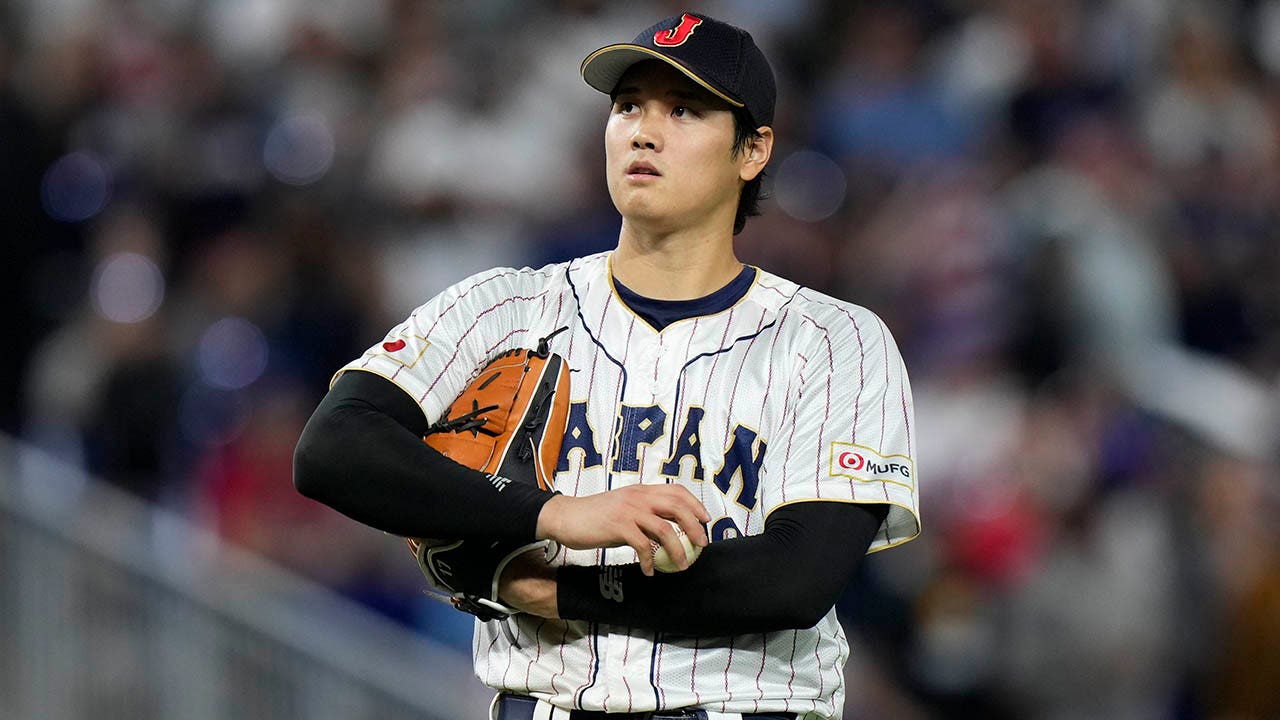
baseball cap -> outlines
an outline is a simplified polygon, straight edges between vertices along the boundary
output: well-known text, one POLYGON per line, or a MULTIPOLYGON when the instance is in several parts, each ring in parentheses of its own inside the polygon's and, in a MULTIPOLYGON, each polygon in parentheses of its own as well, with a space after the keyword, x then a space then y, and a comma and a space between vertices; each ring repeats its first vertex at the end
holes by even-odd
POLYGON ((735 107, 745 108, 757 126, 772 125, 776 90, 771 66, 748 32, 740 28, 698 13, 687 12, 664 19, 636 36, 632 42, 607 45, 587 55, 579 70, 587 83, 603 93, 610 94, 627 69, 638 62, 657 59, 668 63, 697 83, 735 107))

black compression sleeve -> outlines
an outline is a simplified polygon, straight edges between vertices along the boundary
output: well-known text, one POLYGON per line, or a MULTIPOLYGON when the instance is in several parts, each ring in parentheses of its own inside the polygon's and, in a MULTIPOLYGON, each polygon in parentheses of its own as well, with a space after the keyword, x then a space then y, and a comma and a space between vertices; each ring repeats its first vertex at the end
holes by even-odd
POLYGON ((871 543, 890 506, 813 501, 788 505, 771 513, 763 534, 713 543, 705 548, 698 560, 687 571, 645 577, 637 564, 611 567, 612 577, 599 567, 565 566, 557 571, 559 615, 567 619, 585 620, 700 636, 740 634, 813 627, 831 608, 871 543))
POLYGON ((355 371, 344 373, 319 405, 304 429, 294 454, 294 484, 300 493, 323 503, 364 524, 402 536, 455 539, 482 538, 530 541, 535 537, 538 513, 552 494, 521 483, 509 483, 500 491, 481 473, 454 462, 421 441, 429 424, 414 400, 400 388, 384 378, 366 372, 355 371))

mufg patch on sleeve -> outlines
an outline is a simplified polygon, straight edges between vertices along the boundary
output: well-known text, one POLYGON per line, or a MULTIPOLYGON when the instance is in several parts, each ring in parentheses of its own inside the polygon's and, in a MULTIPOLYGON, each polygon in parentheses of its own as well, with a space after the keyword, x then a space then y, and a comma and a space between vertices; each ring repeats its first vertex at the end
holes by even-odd
POLYGON ((908 488, 913 488, 915 471, 913 461, 906 455, 883 455, 868 447, 856 443, 832 442, 831 451, 831 475, 847 477, 861 482, 886 482, 898 484, 908 488))

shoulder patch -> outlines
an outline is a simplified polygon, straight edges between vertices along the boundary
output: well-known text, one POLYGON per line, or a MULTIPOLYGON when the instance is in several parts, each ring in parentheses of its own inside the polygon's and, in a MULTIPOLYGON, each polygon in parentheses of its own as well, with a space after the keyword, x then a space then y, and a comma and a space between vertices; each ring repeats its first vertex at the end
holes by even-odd
POLYGON ((431 343, 425 337, 412 335, 418 342, 413 344, 417 347, 410 346, 403 336, 385 341, 378 347, 381 351, 375 354, 384 356, 407 369, 411 369, 415 366, 431 343))
POLYGON ((909 457, 901 454, 883 455, 868 447, 853 443, 834 441, 831 446, 830 475, 841 476, 862 482, 884 482, 896 484, 909 488, 914 488, 915 474, 914 461, 909 457))

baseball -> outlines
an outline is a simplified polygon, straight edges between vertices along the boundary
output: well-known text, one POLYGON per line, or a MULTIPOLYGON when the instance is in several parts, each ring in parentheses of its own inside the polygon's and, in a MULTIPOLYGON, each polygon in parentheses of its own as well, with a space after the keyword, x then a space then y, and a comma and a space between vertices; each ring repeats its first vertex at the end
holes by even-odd
MULTIPOLYGON (((680 569, 664 547, 655 542, 652 542, 654 566, 656 570, 666 573, 678 572, 680 569)), ((693 545, 690 539, 680 526, 676 523, 668 521, 676 531, 691 566, 698 557, 702 549, 693 545)))

